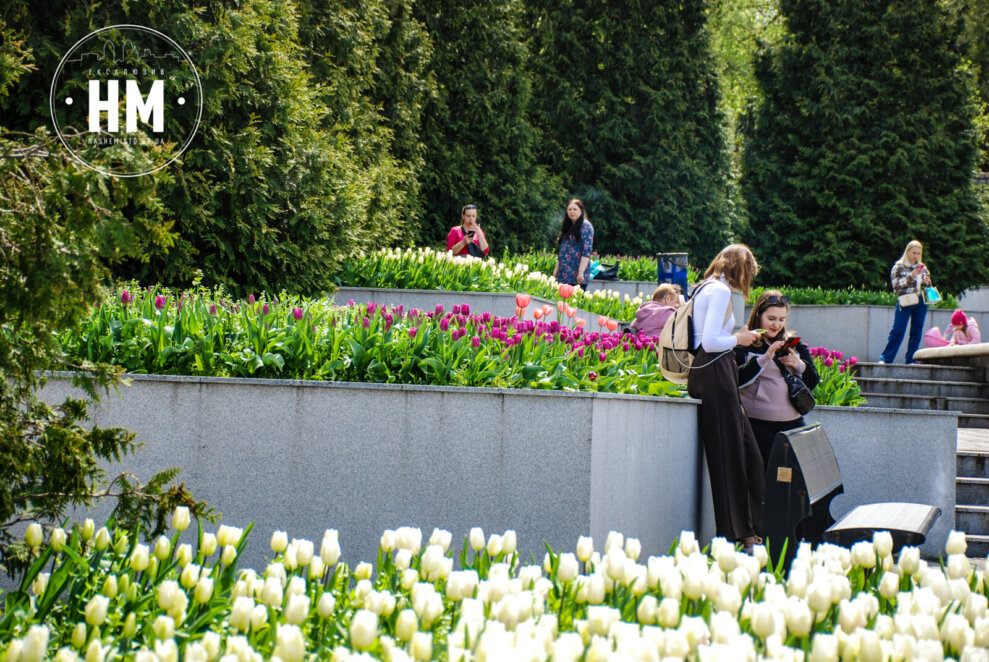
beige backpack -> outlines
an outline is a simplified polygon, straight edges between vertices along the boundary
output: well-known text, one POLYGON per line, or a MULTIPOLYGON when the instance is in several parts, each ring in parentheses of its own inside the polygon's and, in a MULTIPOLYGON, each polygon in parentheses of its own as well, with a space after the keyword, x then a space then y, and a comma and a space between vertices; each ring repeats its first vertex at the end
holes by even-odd
MULTIPOLYGON (((694 349, 693 307, 700 290, 707 285, 709 281, 696 287, 689 300, 672 314, 661 331, 658 342, 660 370, 666 379, 677 384, 685 384, 697 350, 694 349)), ((727 323, 732 313, 732 307, 729 303, 724 323, 727 323)))

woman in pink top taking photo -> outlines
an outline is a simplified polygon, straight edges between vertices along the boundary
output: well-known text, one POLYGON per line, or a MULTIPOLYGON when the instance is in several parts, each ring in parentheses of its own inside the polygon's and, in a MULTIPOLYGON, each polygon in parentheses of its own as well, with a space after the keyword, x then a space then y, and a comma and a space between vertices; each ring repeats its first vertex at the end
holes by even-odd
POLYGON ((761 339, 748 347, 735 347, 735 359, 739 366, 739 393, 741 401, 756 438, 764 463, 768 462, 770 450, 777 432, 793 429, 804 425, 804 419, 794 407, 788 395, 788 388, 781 371, 785 369, 801 378, 805 385, 812 391, 820 379, 807 345, 800 341, 791 349, 783 349, 789 334, 786 327, 788 319, 790 299, 777 290, 765 290, 758 299, 751 312, 748 325, 762 335, 761 339))
POLYGON ((477 221, 478 209, 476 205, 468 204, 463 207, 461 215, 461 224, 450 229, 447 241, 447 250, 452 252, 456 255, 471 255, 477 257, 487 256, 489 252, 489 246, 483 231, 477 221))

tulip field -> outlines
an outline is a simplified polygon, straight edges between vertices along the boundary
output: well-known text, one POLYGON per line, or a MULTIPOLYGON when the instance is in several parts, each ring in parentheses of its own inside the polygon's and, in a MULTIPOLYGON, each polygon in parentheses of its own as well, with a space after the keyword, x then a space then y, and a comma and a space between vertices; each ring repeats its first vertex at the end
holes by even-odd
MULTIPOLYGON (((450 253, 426 248, 406 249, 382 249, 366 256, 348 260, 337 280, 341 286, 459 291, 524 293, 552 300, 561 299, 558 282, 547 274, 552 272, 552 264, 546 273, 530 267, 528 261, 512 259, 501 262, 467 256, 454 256, 450 253)), ((587 292, 576 288, 567 303, 579 309, 619 320, 629 321, 634 319, 635 313, 642 301, 642 297, 631 298, 609 289, 597 289, 587 292)))
MULTIPOLYGON (((79 327, 61 335, 61 345, 72 361, 115 364, 130 373, 306 379, 357 382, 549 389, 685 397, 685 388, 665 380, 659 371, 654 337, 617 332, 617 321, 600 315, 586 322, 567 301, 575 294, 571 286, 559 285, 560 297, 556 307, 532 304, 529 294, 516 295, 517 315, 509 318, 471 311, 467 304, 423 310, 360 304, 337 306, 324 299, 250 297, 245 301, 228 300, 221 291, 196 290, 178 294, 162 289, 122 290, 108 297, 79 327), (537 320, 519 319, 528 310, 537 320)), ((823 380, 815 391, 819 404, 855 406, 863 402, 850 368, 857 362, 823 348, 815 348, 817 366, 823 380)))
POLYGON ((282 530, 270 534, 271 562, 261 571, 237 567, 250 531, 222 524, 215 532, 197 528, 193 544, 181 542, 181 532, 191 526, 188 510, 179 506, 171 518, 175 534, 142 544, 137 532, 97 526, 90 519, 67 530, 52 529, 47 542, 39 524, 30 525, 24 542, 36 560, 7 595, 0 625, 0 659, 9 662, 87 660, 187 661, 310 660, 586 661, 723 660, 986 660, 989 635, 985 573, 969 564, 964 533, 952 532, 947 543, 947 559, 939 568, 922 561, 916 548, 904 548, 894 560, 890 534, 883 532, 850 548, 801 545, 788 572, 774 566, 761 545, 747 555, 720 537, 701 551, 693 534, 684 531, 666 555, 643 557, 640 542, 611 531, 601 548, 591 537, 579 537, 574 551, 547 551, 541 563, 520 559, 514 531, 486 534, 478 527, 466 533, 459 551, 451 532, 435 528, 427 540, 419 528, 404 527, 383 532, 376 560, 345 563, 338 531, 328 528, 320 542, 291 538, 282 530))

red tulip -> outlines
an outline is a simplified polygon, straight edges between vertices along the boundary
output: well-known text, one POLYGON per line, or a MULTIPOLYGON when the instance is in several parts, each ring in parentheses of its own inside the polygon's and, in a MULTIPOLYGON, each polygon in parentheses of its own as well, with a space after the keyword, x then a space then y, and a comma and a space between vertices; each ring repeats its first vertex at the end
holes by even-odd
POLYGON ((530 295, 526 294, 516 294, 516 303, 517 307, 525 309, 530 303, 531 299, 530 295))

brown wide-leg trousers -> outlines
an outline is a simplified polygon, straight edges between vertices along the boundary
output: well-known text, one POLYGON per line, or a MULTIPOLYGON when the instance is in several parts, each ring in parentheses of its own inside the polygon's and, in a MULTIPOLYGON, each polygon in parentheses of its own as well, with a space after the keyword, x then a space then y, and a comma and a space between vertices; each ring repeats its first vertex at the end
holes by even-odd
POLYGON ((738 393, 738 369, 731 351, 719 356, 699 349, 688 377, 688 394, 702 401, 699 410, 699 432, 704 448, 710 476, 717 534, 731 540, 758 535, 761 529, 761 516, 764 493, 764 467, 762 457, 749 422, 743 412, 738 393))

